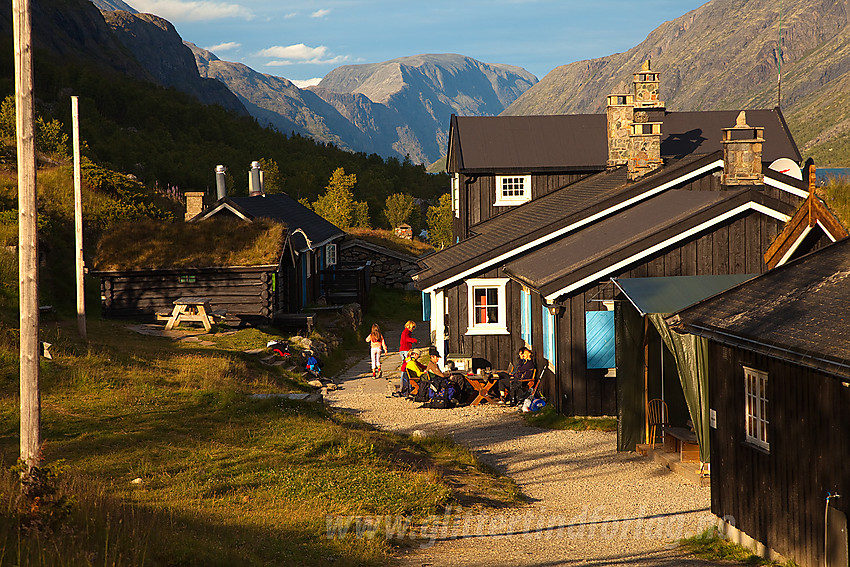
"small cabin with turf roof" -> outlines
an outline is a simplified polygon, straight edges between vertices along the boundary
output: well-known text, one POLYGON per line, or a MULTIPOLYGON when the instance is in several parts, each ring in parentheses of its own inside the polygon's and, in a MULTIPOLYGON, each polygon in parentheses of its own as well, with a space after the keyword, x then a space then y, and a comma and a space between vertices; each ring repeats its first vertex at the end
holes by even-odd
POLYGON ((289 229, 281 223, 263 219, 252 222, 233 219, 221 219, 192 223, 171 223, 152 221, 135 222, 114 227, 105 233, 99 242, 94 258, 95 275, 101 279, 102 310, 106 317, 152 317, 159 313, 171 313, 174 301, 184 296, 207 297, 214 310, 225 310, 228 321, 271 323, 276 313, 289 313, 292 305, 296 304, 299 292, 295 275, 296 257, 289 229))

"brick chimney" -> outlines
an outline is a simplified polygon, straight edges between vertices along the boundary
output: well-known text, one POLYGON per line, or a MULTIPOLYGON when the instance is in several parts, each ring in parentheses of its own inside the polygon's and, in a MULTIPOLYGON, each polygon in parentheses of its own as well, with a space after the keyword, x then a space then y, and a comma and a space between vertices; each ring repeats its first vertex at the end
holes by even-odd
POLYGON ((607 97, 608 102, 606 111, 607 119, 608 159, 606 166, 610 169, 627 164, 629 154, 631 129, 633 120, 634 94, 612 94, 607 97))
POLYGON ((741 111, 738 116, 734 127, 724 128, 722 142, 724 153, 724 172, 722 180, 724 186, 759 185, 763 183, 762 165, 762 155, 764 139, 764 127, 752 127, 747 124, 745 111, 741 111))
POLYGON ((199 214, 203 211, 203 204, 204 192, 185 192, 184 194, 186 202, 186 211, 184 220, 188 221, 199 214))
POLYGON ((661 129, 662 123, 657 115, 653 116, 647 110, 635 109, 629 144, 629 154, 627 175, 629 180, 633 181, 664 165, 661 156, 661 129))

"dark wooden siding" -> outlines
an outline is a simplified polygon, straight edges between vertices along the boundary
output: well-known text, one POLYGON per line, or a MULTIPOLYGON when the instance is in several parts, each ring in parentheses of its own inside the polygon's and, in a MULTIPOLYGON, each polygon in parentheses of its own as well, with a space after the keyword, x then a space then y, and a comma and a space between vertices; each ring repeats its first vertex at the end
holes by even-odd
POLYGON ((187 296, 210 297, 213 309, 225 309, 229 317, 268 318, 277 309, 283 307, 288 288, 284 274, 277 274, 273 268, 197 268, 181 270, 163 270, 112 272, 100 273, 103 314, 110 317, 128 317, 151 316, 158 312, 170 312, 173 306, 172 302, 180 297, 187 296))
POLYGON ((709 351, 710 378, 709 404, 717 413, 717 430, 711 430, 711 510, 718 517, 732 517, 736 527, 804 567, 820 567, 823 563, 825 497, 829 492, 842 494, 842 498, 832 501, 833 506, 850 516, 850 460, 847 455, 850 439, 850 389, 837 378, 766 356, 712 342, 709 351), (743 365, 768 372, 768 428, 769 453, 756 449, 745 441, 743 365))
POLYGON ((544 392, 559 412, 569 415, 616 415, 616 379, 603 377, 606 371, 586 369, 585 328, 584 312, 603 308, 598 302, 591 301, 601 298, 607 289, 610 295, 610 277, 626 278, 692 275, 719 275, 737 273, 762 273, 766 270, 761 255, 782 227, 782 222, 757 212, 750 212, 715 228, 712 232, 691 238, 666 251, 637 262, 595 284, 579 290, 564 300, 565 312, 558 319, 558 371, 557 384, 544 384, 544 392))
MULTIPOLYGON (((453 222, 454 235, 462 240, 468 237, 470 229, 475 225, 513 208, 514 207, 494 206, 495 196, 495 174, 469 176, 460 174, 460 216, 455 218, 453 222)), ((575 182, 590 174, 586 173, 561 173, 541 174, 532 174, 532 200, 575 182)))

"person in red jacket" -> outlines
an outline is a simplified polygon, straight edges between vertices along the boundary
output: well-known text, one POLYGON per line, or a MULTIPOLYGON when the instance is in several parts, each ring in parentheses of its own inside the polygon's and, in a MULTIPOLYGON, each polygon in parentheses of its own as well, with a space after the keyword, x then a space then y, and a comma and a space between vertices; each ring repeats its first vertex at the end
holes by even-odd
POLYGON ((399 350, 400 355, 403 362, 401 367, 402 373, 405 369, 404 362, 406 359, 408 353, 418 341, 418 340, 412 337, 412 332, 416 327, 416 322, 409 320, 405 323, 405 327, 401 334, 399 350))

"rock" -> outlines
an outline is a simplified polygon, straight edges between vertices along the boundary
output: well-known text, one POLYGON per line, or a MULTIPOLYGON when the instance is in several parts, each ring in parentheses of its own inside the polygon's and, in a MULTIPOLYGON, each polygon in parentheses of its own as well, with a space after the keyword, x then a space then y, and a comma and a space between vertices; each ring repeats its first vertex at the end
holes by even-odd
POLYGON ((144 481, 143 480, 142 478, 136 478, 132 480, 131 479, 130 483, 136 485, 142 485, 144 481))
POLYGON ((328 392, 335 391, 341 388, 337 385, 332 383, 328 384, 327 384, 326 388, 328 392))
POLYGON ((323 385, 321 381, 317 380, 314 379, 307 382, 307 384, 313 387, 317 388, 321 388, 323 385))
POLYGON ((422 439, 428 437, 428 433, 423 430, 414 430, 412 433, 411 437, 414 439, 422 439))

